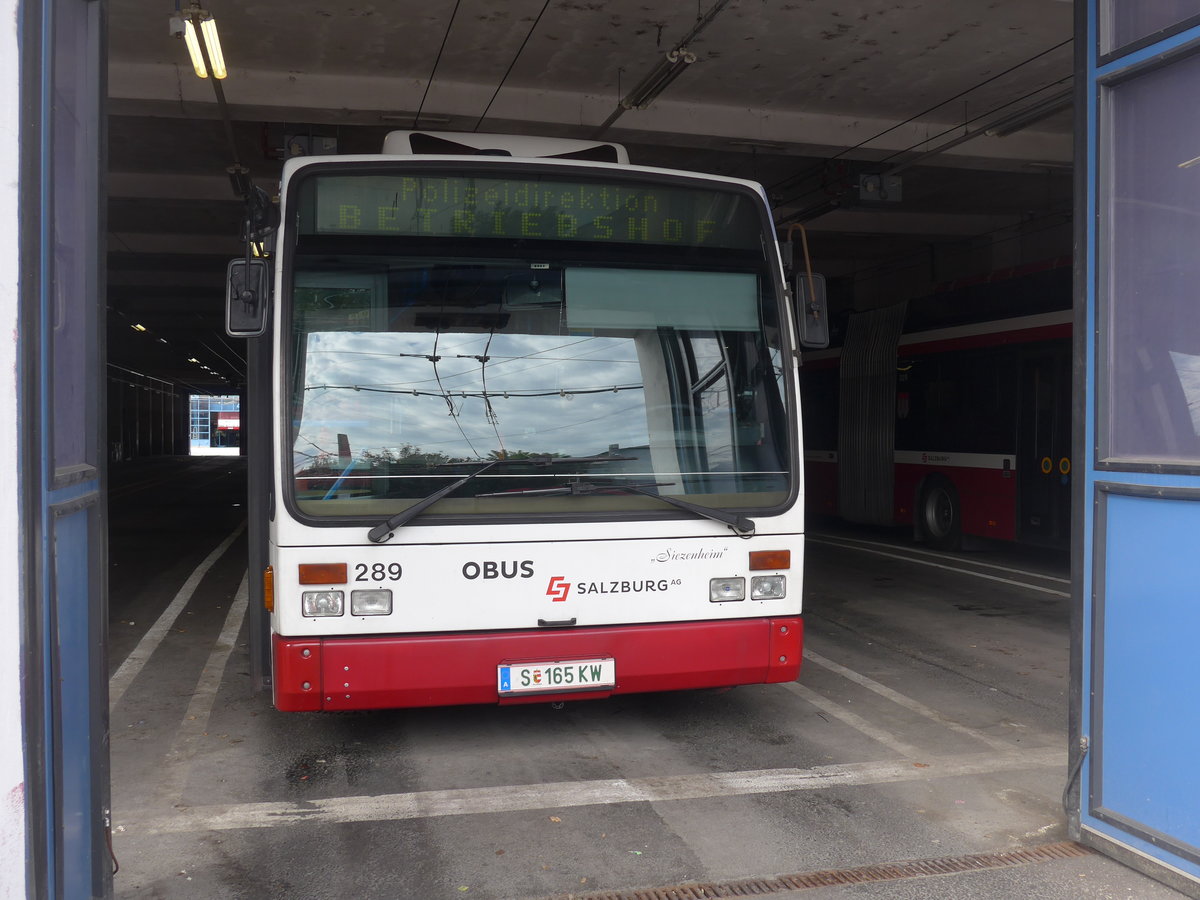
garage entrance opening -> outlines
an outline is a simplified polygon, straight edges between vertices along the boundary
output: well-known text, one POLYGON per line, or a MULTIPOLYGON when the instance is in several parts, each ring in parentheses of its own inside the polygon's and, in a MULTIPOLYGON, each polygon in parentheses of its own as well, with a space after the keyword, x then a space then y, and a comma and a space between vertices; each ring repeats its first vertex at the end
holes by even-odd
POLYGON ((192 395, 189 400, 190 423, 189 428, 189 454, 195 456, 238 455, 240 451, 240 398, 235 395, 192 395))

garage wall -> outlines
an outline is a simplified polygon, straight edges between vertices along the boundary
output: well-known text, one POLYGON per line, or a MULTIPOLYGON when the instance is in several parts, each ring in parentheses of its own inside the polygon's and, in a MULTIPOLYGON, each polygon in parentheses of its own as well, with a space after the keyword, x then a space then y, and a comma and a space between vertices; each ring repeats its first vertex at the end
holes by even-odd
MULTIPOLYGON (((0 440, 0 621, 11 624, 20 621, 20 552, 17 431, 17 385, 16 380, 19 252, 18 247, 19 182, 11 177, 0 179, 0 420, 9 424, 0 440)), ((26 868, 15 861, 26 859, 24 786, 23 725, 20 698, 20 627, 0 627, 0 859, 9 861, 0 867, 0 898, 22 898, 26 896, 26 868)), ((19 172, 19 91, 0 91, 0 172, 19 172)), ((0 82, 9 85, 19 84, 18 15, 16 0, 0 0, 0 82)))

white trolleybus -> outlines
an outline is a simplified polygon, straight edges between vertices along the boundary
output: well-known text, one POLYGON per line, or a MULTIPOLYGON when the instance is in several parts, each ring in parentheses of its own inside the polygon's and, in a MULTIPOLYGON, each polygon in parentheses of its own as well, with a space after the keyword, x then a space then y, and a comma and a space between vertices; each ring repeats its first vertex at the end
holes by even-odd
POLYGON ((823 298, 811 295, 794 311, 765 195, 758 185, 734 179, 631 166, 621 146, 568 140, 398 132, 388 136, 382 155, 292 158, 284 167, 273 259, 230 263, 229 333, 252 337, 248 406, 263 441, 251 441, 251 564, 263 563, 264 638, 275 707, 287 711, 558 701, 626 693, 791 681, 799 674, 802 644, 803 484, 797 382, 797 317, 820 330, 823 298))

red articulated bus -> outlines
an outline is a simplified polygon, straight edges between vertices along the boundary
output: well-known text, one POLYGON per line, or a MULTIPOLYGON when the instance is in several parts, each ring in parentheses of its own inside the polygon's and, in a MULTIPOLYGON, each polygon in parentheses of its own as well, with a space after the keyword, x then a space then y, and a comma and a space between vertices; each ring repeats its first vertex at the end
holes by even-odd
POLYGON ((958 547, 964 535, 1063 546, 1070 535, 1071 423, 1071 260, 1059 259, 944 286, 928 298, 849 316, 840 347, 804 353, 802 379, 807 495, 811 512, 865 524, 913 526, 915 537, 943 550, 958 547))

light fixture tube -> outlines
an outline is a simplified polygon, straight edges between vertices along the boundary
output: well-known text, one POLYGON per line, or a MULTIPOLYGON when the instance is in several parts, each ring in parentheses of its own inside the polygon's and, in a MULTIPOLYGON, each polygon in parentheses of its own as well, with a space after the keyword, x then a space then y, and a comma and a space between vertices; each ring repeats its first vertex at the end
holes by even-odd
POLYGON ((200 49, 195 29, 190 19, 185 22, 184 38, 196 75, 201 78, 208 78, 207 71, 203 59, 203 55, 200 49))
MULTIPOLYGON (((216 79, 227 78, 227 73, 219 38, 214 19, 206 14, 201 14, 207 17, 201 18, 201 34, 205 43, 216 79)), ((188 17, 185 21, 184 37, 196 75, 201 78, 208 77, 203 55, 192 19, 188 17)))
POLYGON ((201 31, 206 43, 214 75, 218 80, 227 78, 227 72, 215 21, 215 19, 210 16, 201 22, 201 31))

